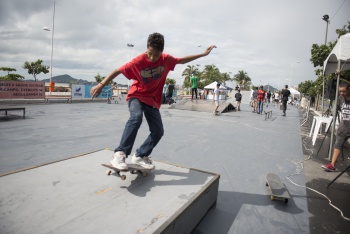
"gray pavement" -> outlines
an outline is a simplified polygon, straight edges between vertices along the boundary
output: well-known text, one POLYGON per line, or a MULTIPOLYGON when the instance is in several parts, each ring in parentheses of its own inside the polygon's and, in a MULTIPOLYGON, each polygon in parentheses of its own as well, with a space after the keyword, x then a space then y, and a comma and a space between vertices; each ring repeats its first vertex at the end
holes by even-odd
MULTIPOLYGON (((219 116, 214 116, 209 112, 191 111, 175 109, 170 109, 168 105, 163 105, 161 109, 165 134, 151 156, 156 160, 192 167, 221 174, 217 204, 215 209, 211 210, 193 233, 317 233, 313 230, 327 230, 313 226, 315 222, 312 218, 326 214, 310 213, 310 203, 317 200, 316 206, 322 206, 324 211, 333 213, 333 217, 328 222, 335 220, 333 231, 349 231, 348 222, 341 219, 339 213, 329 208, 327 201, 314 194, 309 194, 304 187, 296 186, 288 181, 287 176, 296 184, 304 186, 315 179, 311 172, 319 169, 321 159, 316 162, 309 160, 304 164, 313 169, 306 173, 300 166, 309 153, 304 150, 306 143, 310 140, 304 137, 307 130, 300 127, 301 116, 298 108, 291 106, 287 112, 287 117, 282 116, 279 108, 270 105, 266 110, 272 110, 272 118, 265 120, 265 116, 252 113, 247 101, 241 105, 242 111, 224 113, 219 116), (286 185, 291 195, 288 205, 277 201, 270 201, 268 189, 265 185, 265 175, 270 172, 278 174, 286 185)), ((125 124, 129 115, 126 104, 85 103, 38 105, 26 105, 26 119, 21 119, 20 115, 7 118, 0 115, 0 174, 5 174, 10 172, 48 163, 104 148, 115 148, 118 144, 125 124)), ((145 120, 139 131, 133 152, 148 135, 148 127, 145 120)), ((342 180, 348 180, 348 174, 344 174, 342 180)), ((343 209, 350 210, 349 207, 339 207, 343 209)))

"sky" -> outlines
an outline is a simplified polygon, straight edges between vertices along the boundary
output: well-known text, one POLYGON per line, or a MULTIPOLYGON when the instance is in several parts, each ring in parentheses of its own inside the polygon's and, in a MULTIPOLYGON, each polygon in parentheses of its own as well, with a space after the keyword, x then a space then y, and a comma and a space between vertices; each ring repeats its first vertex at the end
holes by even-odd
MULTIPOLYGON (((205 65, 215 65, 222 73, 227 72, 232 77, 243 69, 251 79, 253 85, 271 85, 279 89, 286 84, 295 86, 304 81, 316 79, 315 68, 310 61, 312 44, 324 44, 327 24, 322 18, 327 13, 331 19, 328 26, 327 41, 334 41, 338 39, 335 30, 347 25, 350 20, 350 0, 249 0, 245 1, 233 0, 218 0, 214 1, 192 0, 161 1, 157 0, 9 0, 0 0, 0 67, 9 67, 17 69, 16 73, 24 76, 27 81, 34 78, 22 67, 25 61, 33 62, 40 58, 45 66, 50 66, 52 31, 43 30, 44 26, 52 30, 54 21, 52 76, 68 74, 74 78, 94 81, 96 75, 106 76, 113 70, 120 67, 134 57, 145 52, 148 35, 157 31, 165 36, 165 53, 181 58, 189 55, 202 53, 210 45, 218 46, 208 55, 185 65, 179 64, 167 76, 176 80, 178 86, 183 84, 182 73, 188 65, 198 65, 199 71, 203 70, 205 65), (135 47, 127 47, 131 43, 135 47)), ((114 80, 118 83, 128 84, 127 79, 121 75, 114 80)), ((50 73, 37 75, 38 80, 50 78, 50 73)), ((227 85, 234 86, 230 81, 227 85)), ((0 71, 0 75, 7 74, 0 71)))

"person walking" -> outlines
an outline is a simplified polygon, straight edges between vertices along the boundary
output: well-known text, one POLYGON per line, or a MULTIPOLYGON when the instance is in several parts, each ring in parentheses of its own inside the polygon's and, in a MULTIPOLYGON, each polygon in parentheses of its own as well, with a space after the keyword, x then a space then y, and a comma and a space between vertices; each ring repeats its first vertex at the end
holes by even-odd
POLYGON ((128 93, 127 98, 130 115, 129 119, 126 124, 119 145, 114 151, 114 155, 110 161, 113 167, 123 170, 129 169, 125 160, 131 152, 144 115, 149 126, 150 134, 132 157, 131 162, 147 169, 154 169, 155 167, 149 157, 153 150, 164 134, 164 130, 161 116, 159 111, 161 104, 163 87, 169 72, 173 70, 177 64, 184 64, 208 55, 216 46, 209 46, 203 53, 179 58, 174 57, 168 54, 163 53, 164 47, 164 36, 159 33, 154 33, 149 35, 147 42, 147 48, 146 52, 139 55, 129 62, 114 70, 95 86, 91 88, 90 92, 92 99, 98 96, 102 91, 103 87, 119 75, 122 74, 128 79, 133 79, 134 81, 128 93))
POLYGON ((282 104, 283 116, 286 116, 287 105, 288 99, 291 93, 290 92, 288 89, 288 85, 285 85, 285 89, 282 90, 281 94, 282 104))
POLYGON ((271 93, 269 90, 266 95, 268 105, 269 103, 270 105, 271 93))
POLYGON ((239 89, 238 89, 236 94, 235 95, 236 103, 236 107, 238 111, 240 111, 240 107, 242 96, 242 94, 241 94, 239 89))

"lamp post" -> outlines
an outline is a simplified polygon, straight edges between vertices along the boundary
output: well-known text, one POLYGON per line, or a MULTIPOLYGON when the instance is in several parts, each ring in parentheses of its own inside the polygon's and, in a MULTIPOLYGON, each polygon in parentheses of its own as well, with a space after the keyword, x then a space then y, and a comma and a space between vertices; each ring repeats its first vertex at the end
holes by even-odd
POLYGON ((291 83, 292 75, 293 67, 295 63, 301 63, 298 61, 294 62, 293 62, 291 66, 291 68, 289 80, 289 85, 287 86, 291 87, 291 83))
MULTIPOLYGON (((130 62, 131 60, 131 48, 135 47, 134 46, 131 42, 130 44, 128 43, 127 45, 130 49, 130 62)), ((128 91, 129 89, 129 84, 130 80, 128 78, 128 91)))
MULTIPOLYGON (((321 101, 322 109, 321 107, 322 112, 321 112, 323 117, 324 107, 324 103, 325 87, 325 77, 323 73, 323 78, 322 93, 322 103, 321 101)), ((326 28, 325 41, 324 45, 326 46, 327 42, 328 26, 329 22, 329 17, 328 15, 324 15, 322 19, 326 22, 326 28)))
MULTIPOLYGON (((52 78, 52 69, 53 53, 53 47, 54 31, 54 27, 55 11, 55 0, 54 2, 53 15, 52 26, 52 30, 51 30, 47 27, 44 27, 43 30, 47 31, 52 31, 51 42, 51 50, 50 67, 50 84, 51 86, 52 78)), ((49 92, 51 95, 51 90, 49 87, 49 92)))

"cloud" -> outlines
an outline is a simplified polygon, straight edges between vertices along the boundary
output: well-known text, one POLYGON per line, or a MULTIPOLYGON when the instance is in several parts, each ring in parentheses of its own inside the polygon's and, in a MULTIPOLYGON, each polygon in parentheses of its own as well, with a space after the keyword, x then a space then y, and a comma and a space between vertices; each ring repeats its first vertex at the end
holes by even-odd
MULTIPOLYGON (((200 69, 209 64, 214 64, 223 72, 229 72, 233 75, 242 69, 252 78, 253 84, 261 81, 274 85, 280 85, 288 81, 293 64, 292 84, 297 84, 303 81, 316 79, 313 65, 309 62, 311 45, 324 43, 325 23, 322 19, 323 14, 329 14, 331 18, 328 35, 329 41, 337 38, 335 29, 340 28, 349 21, 350 2, 346 1, 339 10, 343 0, 278 1, 274 0, 244 2, 236 0, 220 0, 215 2, 194 0, 190 1, 126 0, 85 1, 81 0, 56 0, 53 63, 53 75, 69 74, 75 78, 93 80, 98 73, 104 76, 114 69, 122 65, 133 57, 145 51, 147 38, 150 33, 159 32, 165 36, 165 53, 169 53, 176 57, 180 57, 203 52, 207 46, 214 44, 218 47, 208 56, 199 59, 190 64, 178 65, 173 72, 169 73, 169 77, 176 79, 178 85, 183 83, 182 71, 189 65, 201 64, 200 69), (127 47, 128 42, 134 44, 133 48, 127 47), (301 62, 293 65, 297 61, 301 62)), ((5 1, 0 0, 0 66, 14 67, 20 75, 31 78, 21 67, 25 61, 44 60, 44 65, 49 65, 51 52, 51 32, 43 31, 43 27, 52 28, 53 1, 39 0, 26 1, 18 0, 5 1)), ((48 78, 49 74, 41 74, 38 79, 48 78)), ((127 79, 117 78, 118 82, 126 83, 127 79)))

